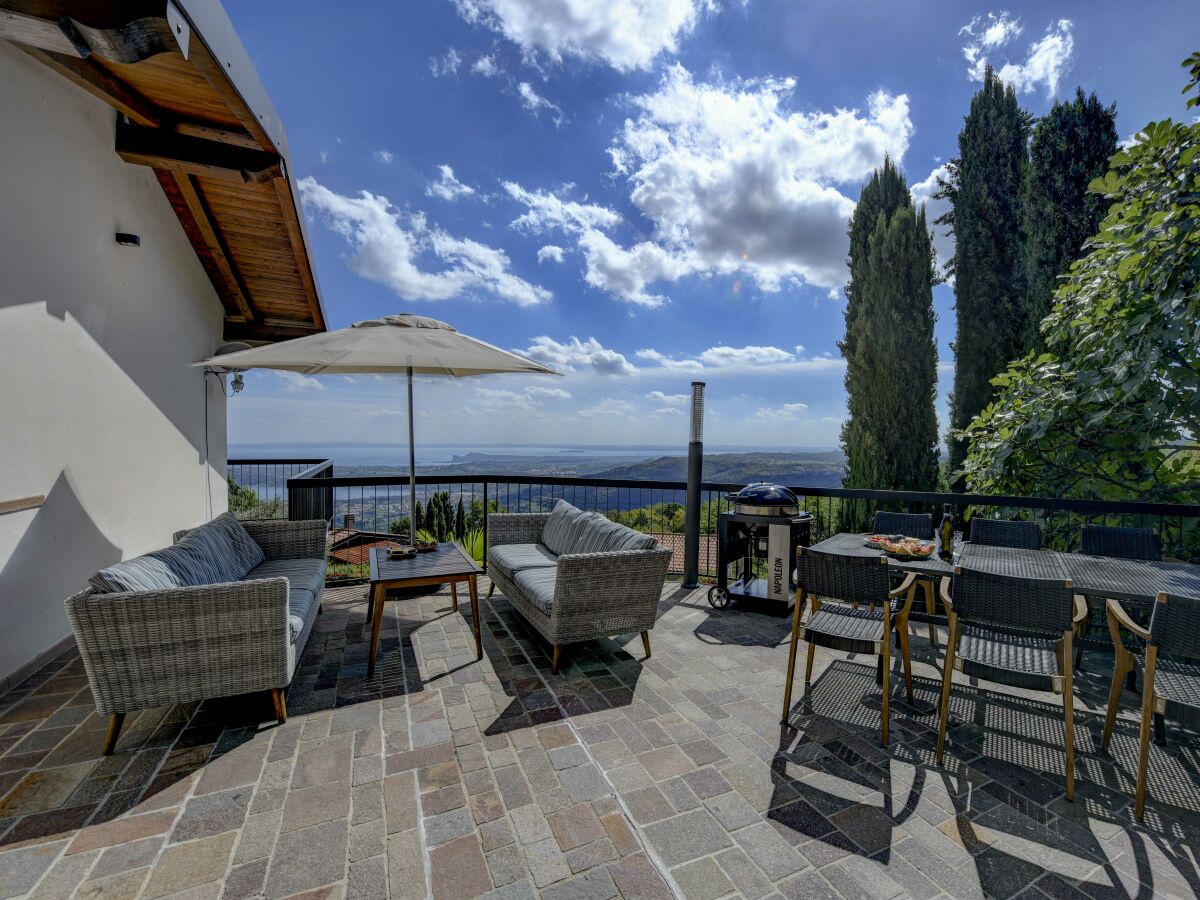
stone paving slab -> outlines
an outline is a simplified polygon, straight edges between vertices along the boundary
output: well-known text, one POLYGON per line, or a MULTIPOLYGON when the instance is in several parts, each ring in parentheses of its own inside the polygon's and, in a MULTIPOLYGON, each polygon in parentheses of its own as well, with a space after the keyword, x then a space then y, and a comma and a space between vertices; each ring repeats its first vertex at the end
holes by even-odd
POLYGON ((879 747, 880 699, 871 661, 818 651, 812 686, 797 685, 788 728, 779 724, 790 622, 737 610, 712 611, 702 597, 667 586, 647 660, 636 635, 572 647, 558 675, 549 672, 548 649, 499 594, 482 604, 484 660, 475 662, 466 605, 455 615, 447 592, 387 604, 377 676, 367 679, 366 588, 331 589, 287 697, 291 719, 278 727, 266 696, 250 695, 131 714, 113 757, 99 756, 105 721, 94 712, 79 658, 67 652, 0 700, 0 896, 196 897, 681 898, 1194 896, 1200 893, 1200 734, 1171 724, 1169 744, 1152 750, 1150 796, 1144 825, 1131 818, 1137 699, 1128 694, 1108 755, 1097 748, 1108 685, 1097 654, 1079 678, 1077 799, 1067 803, 1062 788, 1061 705, 1044 695, 955 682, 946 765, 933 766, 940 655, 917 628, 913 638, 915 697, 910 705, 896 676, 891 746, 879 747))

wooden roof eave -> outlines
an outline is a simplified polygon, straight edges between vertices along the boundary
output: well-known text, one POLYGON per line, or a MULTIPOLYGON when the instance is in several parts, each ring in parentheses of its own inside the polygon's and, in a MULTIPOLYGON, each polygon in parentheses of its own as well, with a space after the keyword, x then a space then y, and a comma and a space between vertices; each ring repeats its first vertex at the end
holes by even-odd
POLYGON ((0 0, 0 34, 60 75, 113 107, 126 121, 118 121, 115 150, 128 162, 152 167, 225 308, 225 339, 271 341, 325 330, 326 318, 310 256, 298 192, 287 165, 287 148, 282 123, 218 0, 0 0), (259 246, 265 233, 277 235, 267 243, 280 249, 263 252, 259 246))

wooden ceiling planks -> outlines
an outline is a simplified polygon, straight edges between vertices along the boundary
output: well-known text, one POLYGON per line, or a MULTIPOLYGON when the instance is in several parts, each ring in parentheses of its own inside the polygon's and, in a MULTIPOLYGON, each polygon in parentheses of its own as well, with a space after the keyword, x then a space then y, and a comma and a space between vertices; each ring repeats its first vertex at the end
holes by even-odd
MULTIPOLYGON (((299 207, 278 148, 233 81, 232 65, 229 45, 218 56, 191 22, 186 56, 170 43, 180 30, 180 10, 169 0, 0 0, 0 38, 9 38, 48 67, 109 104, 133 124, 119 126, 117 150, 128 162, 151 166, 225 309, 225 338, 266 342, 325 330, 326 322, 300 219, 299 207), (93 41, 90 49, 79 42, 93 41)), ((218 38, 229 41, 232 30, 218 38)))

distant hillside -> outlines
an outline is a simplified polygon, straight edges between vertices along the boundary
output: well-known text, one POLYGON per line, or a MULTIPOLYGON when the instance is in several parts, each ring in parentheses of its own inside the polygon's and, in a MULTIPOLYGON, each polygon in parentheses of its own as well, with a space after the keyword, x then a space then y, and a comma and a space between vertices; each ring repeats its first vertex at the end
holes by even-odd
MULTIPOLYGON (((742 484, 759 481, 819 487, 840 487, 844 466, 844 457, 840 451, 728 453, 705 455, 703 475, 705 481, 742 484)), ((686 480, 687 461, 685 456, 666 456, 613 467, 597 473, 593 476, 601 478, 676 481, 686 480)))

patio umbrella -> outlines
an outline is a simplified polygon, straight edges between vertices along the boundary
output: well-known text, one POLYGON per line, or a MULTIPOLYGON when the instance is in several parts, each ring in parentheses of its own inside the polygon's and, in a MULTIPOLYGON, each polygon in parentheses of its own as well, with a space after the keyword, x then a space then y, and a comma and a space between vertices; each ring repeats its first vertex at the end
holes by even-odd
POLYGON ((410 504, 415 504, 415 447, 413 417, 413 375, 462 377, 507 372, 556 375, 560 374, 527 358, 461 333, 448 324, 428 317, 405 313, 354 323, 350 327, 212 357, 192 364, 239 370, 261 368, 292 371, 307 374, 403 374, 407 375, 410 504))

